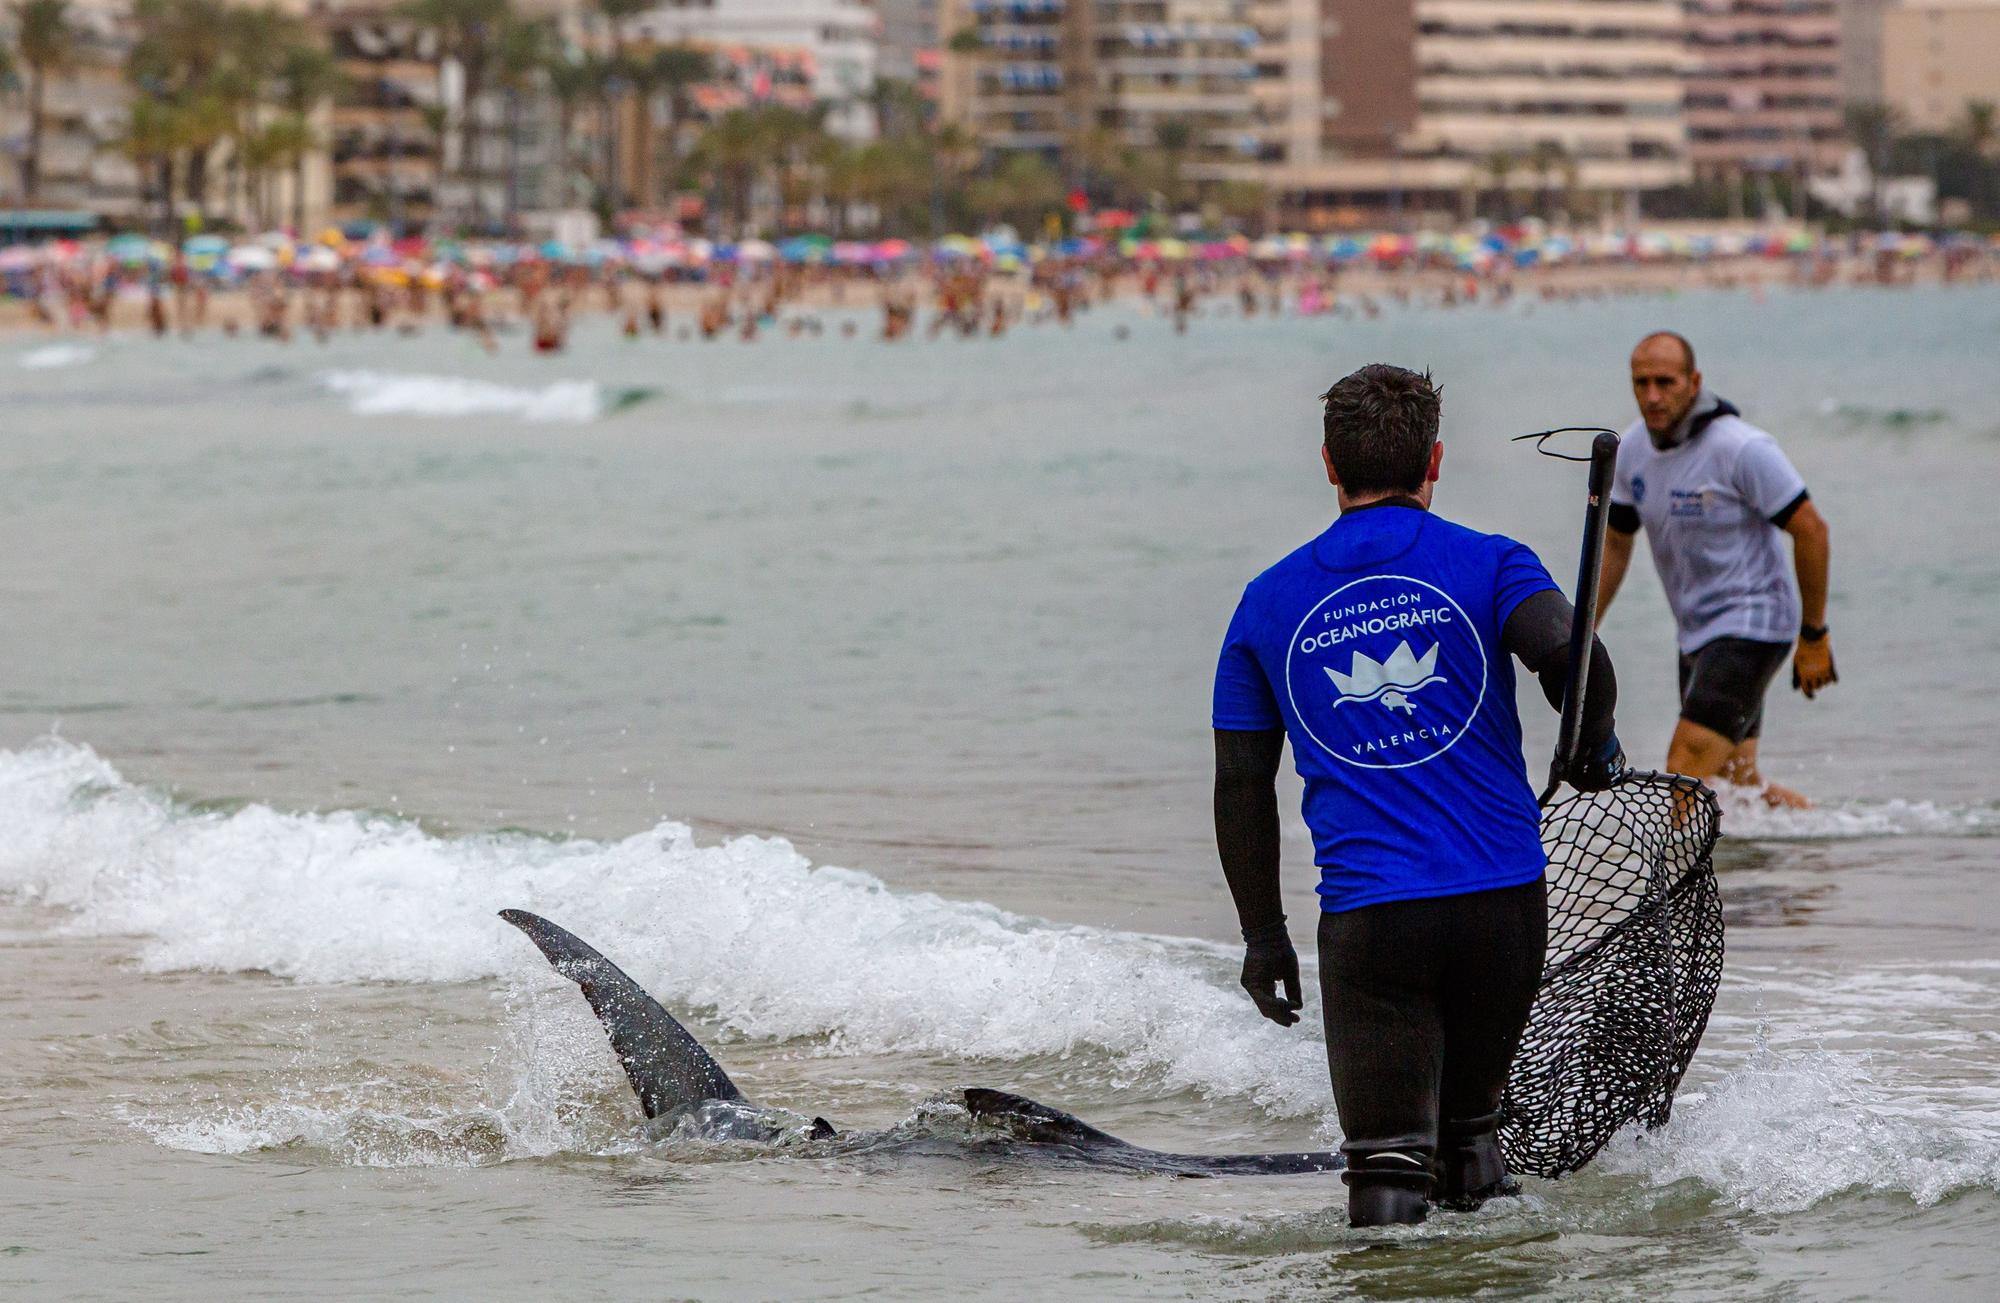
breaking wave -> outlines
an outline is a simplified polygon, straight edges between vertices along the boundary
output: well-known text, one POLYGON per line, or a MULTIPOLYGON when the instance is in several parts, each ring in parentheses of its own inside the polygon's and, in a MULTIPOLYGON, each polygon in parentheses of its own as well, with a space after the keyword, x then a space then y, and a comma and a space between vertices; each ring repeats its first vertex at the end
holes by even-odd
POLYGON ((433 417, 506 416, 529 422, 586 423, 599 419, 607 406, 596 382, 575 380, 555 381, 540 387, 518 387, 460 377, 353 370, 325 372, 319 377, 324 388, 345 398, 350 412, 360 416, 409 415, 433 417))
MULTIPOLYGON (((637 1152, 629 1100, 586 1009, 494 912, 511 904, 545 912, 601 948, 673 1007, 712 1010, 711 1022, 745 1038, 811 1041, 822 1055, 912 1053, 1009 1062, 1082 1053, 1109 1064, 1109 1085, 1247 1101, 1271 1114, 1331 1122, 1322 1045, 1311 1024, 1286 1032, 1251 1016, 1234 982, 1234 953, 1208 943, 1048 923, 980 904, 896 891, 868 874, 810 864, 782 840, 747 836, 704 847, 676 822, 618 841, 554 840, 519 834, 438 838, 405 821, 362 813, 288 814, 255 804, 229 813, 189 809, 125 780, 90 749, 54 739, 0 757, 0 891, 65 909, 71 933, 134 936, 145 969, 260 970, 309 982, 459 982, 536 974, 528 986, 508 988, 491 1081, 443 1085, 419 1072, 368 1070, 357 1083, 351 1059, 276 1075, 260 1097, 126 1114, 162 1145, 212 1154, 295 1148, 367 1166, 475 1165, 537 1154, 637 1152)), ((1689 1178, 1740 1207, 1783 1213, 1859 1189, 1898 1193, 1925 1204, 1962 1189, 2000 1190, 2000 1095, 1964 1087, 1967 1043, 1991 1045, 1987 1014, 2000 998, 2000 962, 1731 972, 1689 1088, 1667 1129, 1619 1139, 1586 1178, 1663 1190, 1689 1178)), ((1567 1204, 1569 1182, 1544 1193, 1567 1204)))
POLYGON ((540 962, 495 911, 513 905, 545 913, 606 952, 669 1004, 715 1009, 721 1026, 757 1038, 823 1037, 831 1052, 930 1052, 1008 1060, 1096 1049, 1157 1087, 1248 1099, 1281 1115, 1321 1115, 1331 1105, 1320 1044, 1245 1016, 1230 956, 1205 943, 1046 923, 978 903, 894 891, 869 874, 810 864, 784 840, 747 836, 703 847, 685 825, 669 822, 622 841, 552 840, 514 833, 440 839, 405 821, 359 813, 286 814, 256 804, 230 813, 189 811, 130 783, 88 748, 52 740, 18 753, 0 753, 0 888, 73 911, 68 927, 85 934, 138 936, 141 965, 149 969, 259 970, 307 981, 457 982, 516 974, 540 962))
POLYGON ((52 369, 87 364, 97 358, 97 349, 91 345, 76 343, 55 343, 32 349, 19 355, 16 361, 18 366, 24 369, 52 369))

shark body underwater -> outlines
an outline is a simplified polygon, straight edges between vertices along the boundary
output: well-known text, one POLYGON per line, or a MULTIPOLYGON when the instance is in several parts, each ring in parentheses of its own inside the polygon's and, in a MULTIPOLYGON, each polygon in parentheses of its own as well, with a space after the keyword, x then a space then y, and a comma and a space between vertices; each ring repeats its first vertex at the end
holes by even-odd
MULTIPOLYGON (((804 1124, 795 1114, 751 1104, 707 1050, 651 995, 607 958, 562 927, 527 911, 507 909, 500 916, 522 931, 541 951, 557 974, 577 984, 603 1027, 647 1118, 688 1126, 704 1140, 793 1141, 822 1147, 830 1154, 936 1147, 898 1131, 842 1133, 821 1117, 804 1124)), ((955 1148, 969 1157, 1055 1162, 1186 1177, 1273 1176, 1334 1172, 1345 1167, 1341 1153, 1322 1151, 1252 1154, 1191 1154, 1162 1152, 1127 1143, 1059 1110, 1007 1092, 975 1087, 962 1090, 962 1105, 973 1129, 955 1148)))

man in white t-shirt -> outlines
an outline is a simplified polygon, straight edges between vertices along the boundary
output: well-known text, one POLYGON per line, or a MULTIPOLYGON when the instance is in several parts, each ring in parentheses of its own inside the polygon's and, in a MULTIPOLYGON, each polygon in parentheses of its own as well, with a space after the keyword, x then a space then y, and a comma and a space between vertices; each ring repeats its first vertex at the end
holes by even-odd
POLYGON ((1691 345, 1677 333, 1657 332, 1641 341, 1631 356, 1631 378, 1642 419, 1624 432, 1617 459, 1599 598, 1599 619, 1609 607, 1629 566, 1635 534, 1643 527, 1677 627, 1682 711, 1665 763, 1672 772, 1757 787, 1770 804, 1805 807, 1804 796, 1761 778, 1756 762, 1765 689, 1790 652, 1794 685, 1809 699, 1837 679, 1825 618, 1829 565, 1829 530, 1801 479, 1771 435, 1743 420, 1736 407, 1704 390, 1691 345), (1793 562, 1785 565, 1780 533, 1793 536, 1793 562))

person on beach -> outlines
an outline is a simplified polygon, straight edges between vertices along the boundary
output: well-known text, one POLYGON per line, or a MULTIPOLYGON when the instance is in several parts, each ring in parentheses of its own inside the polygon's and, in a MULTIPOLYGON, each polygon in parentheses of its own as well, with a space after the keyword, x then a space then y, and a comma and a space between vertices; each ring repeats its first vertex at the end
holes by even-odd
MULTIPOLYGON (((1327 1054, 1343 1139, 1351 1225, 1422 1222, 1433 1199, 1460 1208, 1514 1192, 1496 1136, 1501 1093, 1540 979, 1546 942, 1545 857, 1515 701, 1513 658, 1537 675, 1551 706, 1561 707, 1573 609, 1526 546, 1450 523, 1430 511, 1442 460, 1439 392, 1426 374, 1374 364, 1343 378, 1324 395, 1322 466, 1338 497, 1338 519, 1247 585, 1224 640, 1214 684, 1214 814, 1219 854, 1246 946, 1241 982, 1264 1016, 1286 1027, 1298 1022, 1301 980, 1280 897, 1280 823, 1274 781, 1289 738, 1320 875, 1318 945, 1327 1054)), ((1581 745, 1565 779, 1583 791, 1606 788, 1624 767, 1613 725, 1616 685, 1608 654, 1594 642, 1581 745)))
POLYGON ((1657 332, 1640 341, 1630 357, 1631 382, 1642 418, 1624 432, 1619 448, 1599 594, 1599 621, 1621 586, 1632 556, 1634 537, 1643 526, 1677 627, 1681 711, 1665 763, 1670 771, 1705 780, 1714 777, 1757 789, 1772 806, 1809 807, 1805 796, 1762 778, 1757 761, 1765 691, 1789 652, 1794 686, 1808 699, 1838 680, 1825 616, 1829 574, 1829 529, 1798 474, 1771 435, 1745 421, 1736 407, 1706 390, 1689 341, 1671 332, 1657 332), (1793 559, 1787 573, 1780 533, 1793 537, 1793 559))

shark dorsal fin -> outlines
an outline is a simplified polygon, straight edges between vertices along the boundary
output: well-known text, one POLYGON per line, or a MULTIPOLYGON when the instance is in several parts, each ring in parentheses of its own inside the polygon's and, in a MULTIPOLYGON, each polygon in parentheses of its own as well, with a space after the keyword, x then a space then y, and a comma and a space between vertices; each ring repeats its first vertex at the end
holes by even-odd
POLYGON ((689 1032, 635 981, 598 952, 562 927, 525 910, 501 910, 501 917, 527 935, 542 952, 558 974, 576 983, 602 1024, 648 1118, 658 1117, 709 1100, 740 1101, 744 1096, 721 1067, 689 1032))

